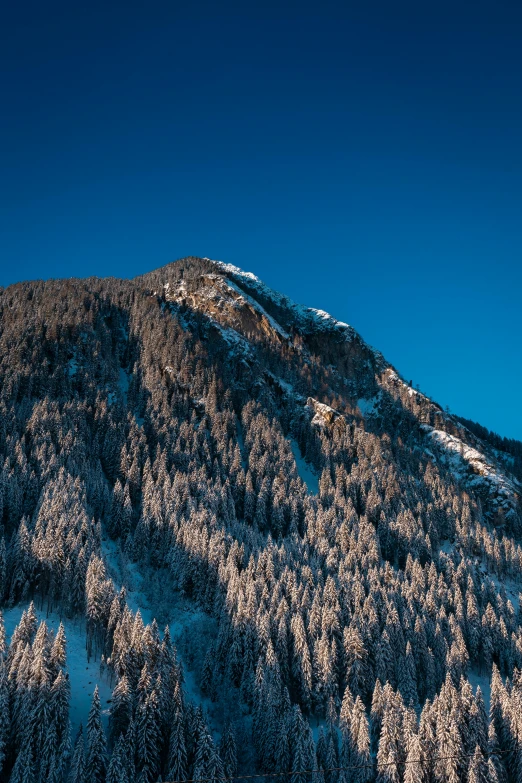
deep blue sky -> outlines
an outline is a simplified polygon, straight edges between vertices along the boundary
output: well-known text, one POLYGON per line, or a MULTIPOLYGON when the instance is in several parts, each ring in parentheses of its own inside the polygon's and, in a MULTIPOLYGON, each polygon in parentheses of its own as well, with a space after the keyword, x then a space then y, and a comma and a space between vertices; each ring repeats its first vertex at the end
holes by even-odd
POLYGON ((352 324, 409 378, 442 404, 508 436, 522 438, 521 388, 522 380, 522 6, 521 2, 426 2, 258 3, 113 3, 5 3, 0 18, 0 285, 35 277, 104 275, 133 276, 190 253, 222 259, 252 271, 296 300, 323 309, 352 324))

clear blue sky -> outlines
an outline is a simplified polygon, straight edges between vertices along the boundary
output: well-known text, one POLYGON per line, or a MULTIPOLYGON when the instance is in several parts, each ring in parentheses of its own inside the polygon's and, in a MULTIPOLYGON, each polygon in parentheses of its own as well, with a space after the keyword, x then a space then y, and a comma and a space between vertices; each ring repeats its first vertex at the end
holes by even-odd
POLYGON ((325 310, 352 324, 406 376, 442 404, 508 436, 522 438, 521 386, 522 378, 522 8, 521 2, 390 2, 244 3, 112 2, 5 3, 0 20, 0 285, 28 278, 100 275, 133 276, 190 253, 218 258, 246 268, 296 300, 325 310))

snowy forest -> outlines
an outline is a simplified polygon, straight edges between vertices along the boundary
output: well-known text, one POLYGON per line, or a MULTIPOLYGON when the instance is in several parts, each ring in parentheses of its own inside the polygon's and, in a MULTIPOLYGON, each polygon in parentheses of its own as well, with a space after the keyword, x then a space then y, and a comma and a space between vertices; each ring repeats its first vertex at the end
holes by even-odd
POLYGON ((186 258, 133 280, 100 279, 24 282, 0 291, 0 779, 9 783, 147 783, 257 777, 299 783, 517 783, 522 780, 522 445, 449 413, 410 384, 349 326, 270 290, 253 275, 209 259, 186 258))

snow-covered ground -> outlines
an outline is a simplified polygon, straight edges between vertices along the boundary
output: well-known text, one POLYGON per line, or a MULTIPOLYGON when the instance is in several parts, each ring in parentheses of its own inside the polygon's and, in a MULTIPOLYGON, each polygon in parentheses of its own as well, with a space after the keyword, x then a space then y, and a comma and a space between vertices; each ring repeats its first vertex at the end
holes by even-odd
POLYGON ((231 326, 222 326, 216 319, 209 315, 207 315, 212 324, 220 333, 222 337, 232 350, 239 350, 241 354, 247 357, 252 357, 252 351, 248 340, 245 338, 231 326))
MULTIPOLYGON (((129 376, 127 372, 124 368, 120 367, 118 377, 117 383, 117 387, 120 393, 123 398, 124 403, 126 404, 130 380, 129 376)), ((107 397, 107 401, 109 406, 114 404, 119 394, 115 391, 110 391, 107 397)))
POLYGON ((69 377, 73 377, 77 374, 78 368, 78 362, 75 354, 75 356, 68 361, 68 371, 69 377))
POLYGON ((119 367, 119 373, 118 384, 123 397, 126 402, 129 387, 130 379, 128 373, 123 367, 119 367))
POLYGON ((299 475, 302 480, 306 485, 310 493, 315 494, 319 494, 319 478, 308 464, 303 458, 298 445, 294 438, 290 438, 289 440, 299 475))
POLYGON ((512 604, 516 612, 519 612, 520 602, 520 597, 521 585, 508 577, 504 578, 501 581, 495 576, 485 570, 484 571, 494 584, 497 592, 501 593, 505 590, 506 597, 512 604))
MULTIPOLYGON (((71 689, 71 707, 70 712, 73 736, 80 723, 86 725, 88 715, 95 686, 98 685, 104 721, 107 725, 112 690, 106 676, 100 672, 100 660, 87 660, 85 627, 77 621, 59 617, 57 613, 46 614, 45 610, 39 610, 35 605, 35 611, 39 624, 42 620, 56 633, 62 618, 67 642, 67 660, 66 664, 70 679, 71 689)), ((9 641, 16 626, 19 622, 23 611, 29 606, 25 602, 3 612, 7 641, 9 641)))
POLYGON ((439 551, 444 553, 446 554, 450 554, 453 552, 454 548, 454 544, 451 543, 449 539, 445 539, 442 543, 439 549, 439 551))
MULTIPOLYGON (((137 564, 128 561, 121 555, 118 543, 104 537, 102 544, 102 549, 107 570, 118 590, 123 584, 127 591, 126 601, 133 613, 139 611, 145 625, 150 624, 155 618, 161 637, 167 624, 172 639, 178 646, 178 656, 183 668, 185 693, 192 702, 203 707, 204 711, 210 719, 215 735, 219 734, 220 723, 215 714, 218 707, 202 694, 197 684, 192 660, 187 660, 183 653, 183 644, 177 644, 182 640, 183 634, 187 633, 194 638, 198 638, 201 646, 204 637, 208 637, 210 620, 206 614, 178 592, 173 590, 165 595, 162 590, 161 605, 153 603, 147 593, 153 592, 144 586, 144 577, 137 564)), ((206 650, 201 650, 203 657, 206 650)))
POLYGON ((374 413, 379 401, 380 397, 377 395, 371 398, 359 398, 357 401, 357 405, 364 419, 374 413))
POLYGON ((242 466, 245 473, 248 469, 248 465, 247 452, 244 439, 244 435, 242 425, 240 419, 236 416, 236 426, 237 436, 241 457, 242 466))
POLYGON ((491 681, 489 675, 481 674, 474 670, 470 670, 468 673, 468 679, 473 688, 475 694, 478 686, 479 688, 480 686, 486 709, 489 715, 491 692, 491 681))

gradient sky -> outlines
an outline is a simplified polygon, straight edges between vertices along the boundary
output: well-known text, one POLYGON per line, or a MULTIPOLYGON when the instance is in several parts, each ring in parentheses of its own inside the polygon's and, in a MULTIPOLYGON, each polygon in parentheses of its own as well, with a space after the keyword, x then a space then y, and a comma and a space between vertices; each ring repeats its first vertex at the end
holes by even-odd
POLYGON ((190 253, 221 259, 253 272, 297 301, 326 310, 353 326, 407 377, 438 402, 509 437, 522 438, 522 6, 521 2, 391 2, 243 3, 108 2, 4 3, 0 18, 0 285, 31 278, 98 275, 133 276, 190 253))

